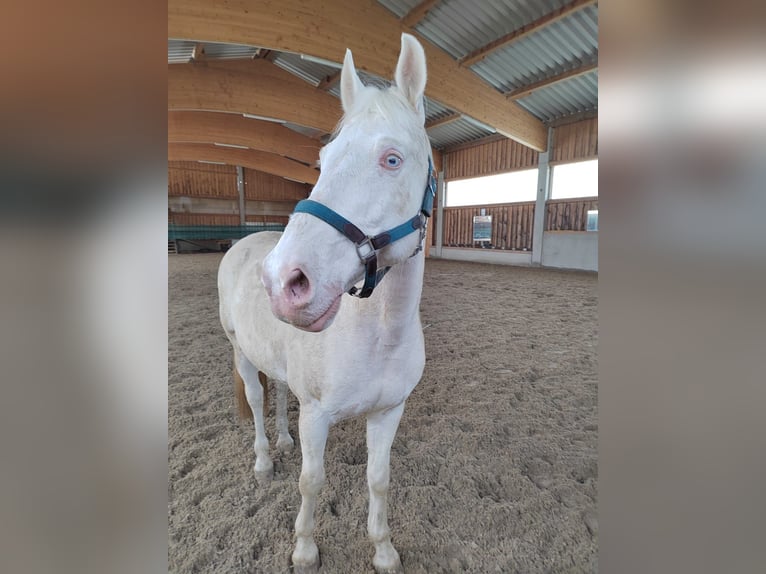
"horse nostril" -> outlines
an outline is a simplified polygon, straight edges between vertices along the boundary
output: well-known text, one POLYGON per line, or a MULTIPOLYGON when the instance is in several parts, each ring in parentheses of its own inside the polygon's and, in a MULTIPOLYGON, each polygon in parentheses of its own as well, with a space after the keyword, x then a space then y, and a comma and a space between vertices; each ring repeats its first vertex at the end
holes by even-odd
POLYGON ((299 269, 295 269, 291 271, 286 280, 284 289, 286 293, 294 302, 299 303, 308 297, 310 292, 310 282, 307 276, 299 269))

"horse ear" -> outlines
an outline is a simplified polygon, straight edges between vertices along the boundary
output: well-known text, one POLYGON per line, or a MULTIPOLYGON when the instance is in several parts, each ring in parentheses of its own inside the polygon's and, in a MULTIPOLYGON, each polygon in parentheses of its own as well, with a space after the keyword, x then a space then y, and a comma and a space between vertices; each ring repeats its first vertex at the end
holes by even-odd
POLYGON ((427 77, 425 53, 422 46, 415 37, 409 34, 403 33, 401 39, 401 50, 395 73, 395 82, 415 110, 425 119, 423 100, 423 95, 427 77))
POLYGON ((347 48, 345 56, 340 80, 341 92, 341 101, 344 112, 348 113, 352 107, 356 95, 363 86, 363 85, 356 72, 351 51, 347 48))

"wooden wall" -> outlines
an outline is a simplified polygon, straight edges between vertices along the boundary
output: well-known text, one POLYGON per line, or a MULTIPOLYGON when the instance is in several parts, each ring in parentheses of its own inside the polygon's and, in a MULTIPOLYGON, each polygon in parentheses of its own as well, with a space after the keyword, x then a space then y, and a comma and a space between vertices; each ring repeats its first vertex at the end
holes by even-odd
MULTIPOLYGON (((485 206, 486 215, 492 215, 492 233, 490 245, 497 249, 531 251, 532 247, 532 234, 534 218, 535 202, 525 202, 509 204, 485 206)), ((470 206, 466 207, 444 208, 443 245, 447 247, 474 247, 473 238, 473 216, 481 214, 482 206, 470 206)))
MULTIPOLYGON (((445 169, 445 180, 449 180, 478 177, 519 170, 536 168, 538 164, 538 153, 532 149, 505 138, 494 136, 486 139, 485 143, 460 145, 444 153, 445 169)), ((591 118, 553 128, 550 160, 551 164, 572 162, 598 158, 598 118, 591 118)))
MULTIPOLYGON (((514 250, 531 250, 535 202, 509 204, 444 208, 443 243, 445 247, 474 247, 472 236, 473 215, 479 215, 483 207, 487 214, 493 216, 492 233, 492 246, 497 249, 514 250)), ((538 153, 520 144, 494 135, 479 144, 458 146, 444 153, 444 177, 446 181, 484 176, 524 169, 535 169, 538 165, 538 153)), ((559 126, 553 129, 550 158, 552 165, 598 158, 598 118, 591 118, 559 126)), ((586 231, 587 210, 598 209, 598 198, 574 198, 546 202, 545 231, 586 231)))
POLYGON ((239 215, 223 214, 197 213, 179 213, 175 212, 169 215, 169 222, 178 225, 203 226, 203 225, 218 226, 235 226, 240 225, 240 220, 239 215))
POLYGON ((311 190, 311 186, 307 184, 295 182, 276 176, 266 173, 246 168, 244 169, 245 187, 245 198, 248 199, 270 201, 289 201, 293 203, 307 198, 311 190))
POLYGON ((179 196, 234 199, 238 198, 236 167, 225 165, 203 164, 196 162, 174 161, 168 163, 168 196, 179 196))
POLYGON ((549 200, 546 203, 545 231, 585 231, 587 222, 587 210, 598 210, 598 198, 576 198, 570 199, 549 200))
POLYGON ((551 165, 598 158, 598 118, 592 118, 554 128, 552 140, 552 152, 550 158, 551 165))
POLYGON ((453 151, 445 153, 445 172, 444 177, 447 181, 457 179, 479 177, 517 170, 537 168, 538 162, 538 152, 507 138, 501 138, 482 144, 457 148, 453 151))
MULTIPOLYGON (((182 161, 170 161, 168 165, 168 196, 173 199, 168 215, 169 222, 179 225, 204 225, 217 226, 240 225, 236 167, 231 166, 182 161)), ((286 223, 298 200, 308 197, 311 189, 310 185, 291 181, 269 174, 250 169, 244 169, 246 212, 246 221, 264 223, 286 223)))

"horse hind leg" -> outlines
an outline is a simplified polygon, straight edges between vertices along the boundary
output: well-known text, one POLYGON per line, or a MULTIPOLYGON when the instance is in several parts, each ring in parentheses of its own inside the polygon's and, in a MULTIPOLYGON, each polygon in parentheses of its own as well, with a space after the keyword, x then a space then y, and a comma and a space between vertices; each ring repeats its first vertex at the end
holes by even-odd
POLYGON ((276 445, 278 449, 284 452, 291 451, 294 445, 294 441, 289 432, 287 416, 287 408, 288 388, 286 384, 280 381, 276 385, 277 398, 276 409, 276 424, 278 432, 278 437, 276 445))
MULTIPOLYGON (((265 377, 261 377, 262 373, 239 353, 235 353, 235 380, 237 374, 241 377, 244 387, 244 393, 253 416, 255 431, 255 437, 254 448, 256 459, 254 467, 255 478, 260 483, 268 483, 273 477, 273 463, 269 455, 269 445, 265 430, 264 421, 265 416, 264 407, 266 394, 265 377)), ((245 410, 240 401, 240 413, 245 410)))
POLYGON ((403 571, 399 555, 392 544, 387 514, 387 500, 389 487, 390 465, 390 451, 404 407, 403 403, 391 409, 370 414, 367 418, 367 436, 368 458, 367 471, 369 490, 368 534, 375 547, 373 565, 378 574, 400 573, 403 571))

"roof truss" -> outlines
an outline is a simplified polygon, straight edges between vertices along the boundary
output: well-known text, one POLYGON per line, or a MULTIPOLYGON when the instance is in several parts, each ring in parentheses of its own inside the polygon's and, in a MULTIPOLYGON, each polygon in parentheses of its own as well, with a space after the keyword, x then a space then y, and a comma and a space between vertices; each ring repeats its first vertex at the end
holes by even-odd
POLYGON ((191 143, 168 143, 168 161, 204 161, 221 162, 231 165, 237 165, 306 183, 315 184, 319 174, 318 170, 306 166, 300 163, 275 154, 249 149, 241 149, 215 146, 211 144, 191 143))
MULTIPOLYGON (((348 17, 349 4, 340 0, 306 3, 299 0, 283 0, 277 3, 263 3, 256 0, 246 0, 236 3, 212 3, 207 0, 170 0, 168 6, 168 31, 170 37, 265 46, 271 49, 308 54, 332 61, 340 61, 347 47, 354 52, 355 61, 361 69, 385 78, 392 78, 400 47, 401 31, 412 31, 375 0, 358 0, 353 4, 355 11, 353 19, 348 17)), ((430 98, 493 127, 499 132, 523 144, 542 151, 547 146, 547 129, 539 119, 483 82, 440 49, 424 41, 430 76, 425 92, 430 98)), ((336 114, 315 110, 307 114, 322 118, 330 116, 333 126, 339 117, 339 107, 336 100, 336 114)), ((305 117, 299 124, 312 125, 317 121, 305 117)), ((319 128, 331 132, 331 126, 319 128)), ((239 88, 248 82, 238 81, 239 88)))
POLYGON ((292 158, 310 165, 315 165, 319 156, 320 142, 276 123, 244 117, 240 114, 199 111, 169 111, 168 116, 168 143, 218 143, 240 145, 253 149, 292 158))

